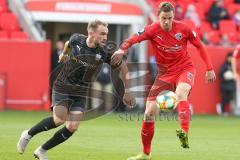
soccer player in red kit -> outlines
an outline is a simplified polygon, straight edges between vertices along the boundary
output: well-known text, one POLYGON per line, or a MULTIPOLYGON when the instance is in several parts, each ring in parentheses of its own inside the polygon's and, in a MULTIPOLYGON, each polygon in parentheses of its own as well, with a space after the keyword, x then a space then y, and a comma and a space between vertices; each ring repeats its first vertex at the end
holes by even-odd
POLYGON ((239 60, 240 58, 240 44, 238 45, 237 46, 233 53, 233 57, 231 62, 232 64, 233 77, 236 81, 238 79, 237 64, 237 60, 239 60))
POLYGON ((174 9, 170 2, 164 2, 159 5, 158 14, 159 21, 151 24, 129 38, 123 42, 119 50, 116 51, 112 57, 112 63, 115 64, 120 63, 128 48, 134 44, 149 39, 153 47, 157 63, 167 69, 166 73, 157 75, 154 83, 147 98, 145 111, 141 134, 143 147, 143 152, 137 156, 128 158, 128 160, 151 160, 151 144, 154 133, 154 121, 157 112, 155 100, 157 95, 162 91, 168 89, 175 91, 178 101, 177 106, 181 129, 177 130, 177 136, 179 137, 182 148, 189 148, 188 141, 188 134, 190 119, 190 109, 188 101, 188 95, 193 85, 196 72, 189 54, 187 51, 187 44, 189 40, 198 50, 202 59, 206 65, 206 81, 210 83, 216 80, 216 76, 206 50, 195 31, 185 24, 181 22, 173 20, 174 14, 174 9))

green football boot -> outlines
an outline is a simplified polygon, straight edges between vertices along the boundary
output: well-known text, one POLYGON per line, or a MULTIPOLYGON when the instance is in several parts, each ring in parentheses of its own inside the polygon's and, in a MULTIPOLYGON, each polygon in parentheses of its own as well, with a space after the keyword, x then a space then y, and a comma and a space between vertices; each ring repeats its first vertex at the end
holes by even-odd
POLYGON ((181 143, 181 146, 184 148, 189 148, 188 138, 188 134, 181 129, 177 129, 179 130, 176 130, 176 133, 181 143))

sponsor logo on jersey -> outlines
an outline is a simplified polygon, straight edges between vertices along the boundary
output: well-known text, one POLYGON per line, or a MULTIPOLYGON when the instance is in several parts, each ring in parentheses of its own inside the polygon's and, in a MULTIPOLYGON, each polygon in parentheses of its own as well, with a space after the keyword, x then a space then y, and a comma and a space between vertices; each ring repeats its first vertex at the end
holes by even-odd
POLYGON ((182 33, 177 33, 176 32, 175 37, 179 42, 181 40, 183 36, 182 37, 182 33))
POLYGON ((180 52, 182 50, 182 46, 181 45, 179 46, 167 47, 169 48, 162 46, 159 45, 158 48, 159 49, 165 52, 173 53, 176 52, 180 52))
POLYGON ((95 60, 100 60, 102 56, 100 56, 102 55, 98 53, 98 55, 97 53, 95 58, 97 59, 95 60))
POLYGON ((78 49, 80 53, 81 47, 79 45, 76 45, 76 46, 78 49))

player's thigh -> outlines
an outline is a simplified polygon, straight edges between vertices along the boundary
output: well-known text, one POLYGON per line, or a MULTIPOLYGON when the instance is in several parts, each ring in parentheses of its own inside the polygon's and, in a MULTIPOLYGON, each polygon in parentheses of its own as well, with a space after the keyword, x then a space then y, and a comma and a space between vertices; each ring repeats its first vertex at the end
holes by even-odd
POLYGON ((81 119, 82 121, 83 116, 83 112, 82 111, 78 111, 74 110, 76 111, 69 111, 68 118, 66 122, 66 127, 70 132, 74 132, 78 129, 81 119))
POLYGON ((172 83, 165 82, 162 80, 158 78, 156 78, 154 84, 152 86, 147 98, 146 105, 145 113, 144 116, 144 120, 146 121, 150 120, 148 121, 154 120, 154 119, 156 115, 159 111, 159 110, 156 106, 156 98, 160 92, 164 91, 165 90, 172 90, 174 89, 174 85, 173 87, 172 83))
POLYGON ((83 114, 86 102, 86 97, 78 96, 71 96, 71 98, 73 101, 73 102, 69 108, 69 113, 68 118, 66 123, 66 127, 67 127, 69 131, 74 132, 77 130, 81 120, 82 120, 83 116, 83 114))
POLYGON ((58 106, 53 106, 53 117, 54 121, 57 126, 63 124, 67 119, 68 114, 68 110, 66 106, 56 105, 58 106))
POLYGON ((191 89, 192 88, 190 84, 183 82, 180 83, 179 82, 176 88, 176 91, 175 92, 177 96, 177 99, 178 101, 187 100, 188 97, 190 93, 191 89))
MULTIPOLYGON (((147 97, 147 101, 155 101, 157 96, 158 96, 159 93, 165 90, 172 90, 173 92, 174 88, 174 84, 170 82, 163 80, 165 79, 156 78, 149 92, 147 97)), ((148 107, 148 102, 147 105, 146 107, 148 107)))
POLYGON ((69 103, 73 100, 70 100, 68 95, 67 94, 63 94, 55 91, 53 89, 52 96, 52 106, 54 122, 57 124, 60 123, 64 123, 66 121, 68 114, 68 107, 69 103))
POLYGON ((196 72, 195 68, 191 67, 191 68, 184 70, 180 76, 179 77, 177 83, 176 91, 175 92, 177 96, 178 100, 187 100, 187 99, 194 84, 196 72))

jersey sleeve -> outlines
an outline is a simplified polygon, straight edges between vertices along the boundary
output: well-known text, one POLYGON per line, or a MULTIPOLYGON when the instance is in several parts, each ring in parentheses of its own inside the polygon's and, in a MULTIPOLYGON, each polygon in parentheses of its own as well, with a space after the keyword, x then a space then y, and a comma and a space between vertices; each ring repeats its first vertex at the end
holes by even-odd
POLYGON ((212 70, 213 68, 211 61, 207 52, 206 48, 202 42, 201 42, 200 38, 196 32, 195 33, 194 29, 191 29, 190 27, 186 26, 186 30, 187 34, 186 32, 189 41, 197 48, 200 55, 200 56, 204 62, 206 66, 207 70, 212 70))
POLYGON ((133 45, 137 43, 139 43, 145 40, 147 40, 151 39, 151 35, 152 25, 147 25, 149 26, 146 26, 142 29, 140 30, 136 33, 132 35, 127 39, 122 42, 120 46, 121 49, 126 51, 133 45))

